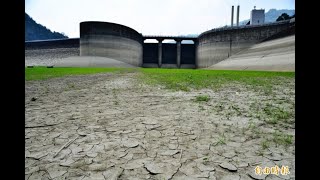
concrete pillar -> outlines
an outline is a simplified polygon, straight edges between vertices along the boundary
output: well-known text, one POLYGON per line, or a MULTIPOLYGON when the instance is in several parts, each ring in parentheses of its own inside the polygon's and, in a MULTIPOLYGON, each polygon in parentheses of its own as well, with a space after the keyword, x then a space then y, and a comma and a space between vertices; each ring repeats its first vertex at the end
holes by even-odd
POLYGON ((181 41, 183 40, 179 39, 176 39, 177 47, 177 55, 176 59, 177 63, 177 67, 180 68, 181 62, 181 41))
POLYGON ((232 6, 231 15, 231 27, 233 27, 233 22, 234 10, 234 6, 232 6))
POLYGON ((159 69, 162 65, 162 43, 163 39, 157 39, 158 41, 158 63, 159 69))
POLYGON ((240 6, 238 4, 237 9, 237 20, 236 23, 238 27, 239 25, 239 16, 240 6))

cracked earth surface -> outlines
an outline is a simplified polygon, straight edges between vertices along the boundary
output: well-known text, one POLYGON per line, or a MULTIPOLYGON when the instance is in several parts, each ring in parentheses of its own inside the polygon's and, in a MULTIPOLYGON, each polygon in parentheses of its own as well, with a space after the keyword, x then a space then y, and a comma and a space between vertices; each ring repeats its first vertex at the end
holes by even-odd
MULTIPOLYGON (((279 85, 273 98, 264 95, 239 85, 230 85, 218 91, 205 89, 188 92, 166 90, 160 86, 152 86, 144 84, 138 80, 138 72, 131 73, 111 73, 81 76, 75 76, 38 81, 26 81, 25 92, 26 97, 25 102, 25 179, 173 179, 220 179, 224 180, 251 179, 295 179, 294 143, 285 148, 279 145, 271 145, 265 149, 261 150, 261 142, 275 131, 275 126, 264 123, 255 118, 250 118, 248 108, 254 103, 273 103, 275 97, 279 101, 283 100, 282 105, 286 107, 288 101, 294 101, 294 80, 288 81, 284 87, 279 85), (290 167, 290 175, 254 175, 254 168, 258 165, 262 167, 283 166, 290 167), (207 102, 195 102, 195 97, 202 94, 208 94, 211 99, 207 102), (250 123, 254 123, 261 133, 257 134, 248 127, 250 123), (237 114, 231 107, 237 107, 241 114, 237 114)), ((294 123, 287 127, 277 126, 281 131, 294 136, 294 123)))

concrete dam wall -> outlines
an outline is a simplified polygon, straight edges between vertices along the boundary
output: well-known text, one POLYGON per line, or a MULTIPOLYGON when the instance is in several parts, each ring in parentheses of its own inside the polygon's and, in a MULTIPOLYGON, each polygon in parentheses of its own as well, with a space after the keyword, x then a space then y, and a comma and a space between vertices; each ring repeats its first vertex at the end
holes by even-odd
POLYGON ((68 39, 48 40, 46 40, 26 41, 25 44, 25 66, 52 66, 66 58, 74 56, 79 56, 79 38, 72 38, 68 39))
POLYGON ((288 36, 281 38, 279 38, 256 44, 248 49, 243 50, 220 62, 209 67, 209 69, 238 70, 257 70, 280 71, 295 71, 295 35, 290 35, 292 36, 288 36))
MULTIPOLYGON (((103 57, 138 67, 153 67, 176 68, 206 68, 218 63, 242 51, 250 48, 255 44, 295 34, 295 20, 284 21, 260 25, 253 25, 212 29, 201 34, 197 37, 179 36, 144 36, 133 29, 119 24, 104 22, 89 21, 80 23, 80 38, 65 39, 57 40, 33 41, 25 42, 26 60, 35 60, 31 64, 40 64, 49 57, 56 61, 63 62, 63 59, 72 56, 90 56, 103 57), (143 43, 147 39, 155 39, 159 43, 143 43), (186 44, 180 43, 184 40, 192 40, 195 44, 186 44), (174 40, 177 42, 172 44, 161 42, 169 39, 174 40)), ((101 57, 99 60, 99 66, 110 66, 111 61, 103 64, 101 57)), ((73 59, 75 64, 78 62, 73 59)), ((82 58, 80 63, 87 64, 82 62, 82 58)))
POLYGON ((48 49, 65 48, 79 48, 79 38, 68 38, 70 39, 65 39, 49 40, 45 40, 27 41, 25 43, 25 50, 36 49, 48 49))
POLYGON ((198 39, 197 52, 197 68, 205 68, 210 66, 230 57, 230 56, 250 47, 257 43, 264 41, 264 40, 289 29, 295 24, 288 21, 285 22, 268 24, 263 25, 235 27, 228 28, 214 29, 210 31, 205 32, 199 35, 198 39))
POLYGON ((114 59, 136 66, 141 66, 142 62, 143 44, 142 35, 136 31, 128 27, 121 25, 112 23, 104 22, 80 22, 80 56, 98 56, 110 58, 114 59))

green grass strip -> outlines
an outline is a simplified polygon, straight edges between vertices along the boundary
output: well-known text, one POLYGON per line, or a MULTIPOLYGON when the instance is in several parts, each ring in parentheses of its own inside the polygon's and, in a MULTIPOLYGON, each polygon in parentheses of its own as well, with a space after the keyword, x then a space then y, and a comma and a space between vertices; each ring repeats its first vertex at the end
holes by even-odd
POLYGON ((109 72, 122 71, 126 69, 124 68, 101 68, 81 67, 56 67, 52 68, 42 67, 34 67, 32 68, 25 68, 25 80, 29 81, 32 80, 44 80, 46 79, 60 77, 74 75, 82 75, 89 74, 104 73, 109 72))
POLYGON ((282 78, 294 78, 295 74, 294 72, 281 72, 259 71, 246 71, 224 70, 185 69, 166 69, 150 68, 141 69, 141 71, 145 75, 141 78, 146 82, 152 84, 159 84, 163 85, 167 88, 170 89, 188 91, 191 89, 214 88, 218 88, 227 83, 243 83, 248 85, 259 86, 264 86, 266 87, 277 83, 277 79, 282 78))

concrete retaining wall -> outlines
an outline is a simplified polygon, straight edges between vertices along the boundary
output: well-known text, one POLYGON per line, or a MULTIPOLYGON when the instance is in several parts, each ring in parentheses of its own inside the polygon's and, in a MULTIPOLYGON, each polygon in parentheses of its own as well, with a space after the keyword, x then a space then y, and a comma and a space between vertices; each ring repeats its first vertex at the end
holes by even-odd
POLYGON ((292 23, 286 22, 269 24, 253 26, 247 26, 228 28, 215 29, 210 31, 205 32, 199 35, 197 49, 196 48, 197 64, 197 68, 205 68, 217 63, 242 50, 251 47, 251 46, 264 40, 281 32, 288 30, 292 27, 292 23))
POLYGON ((79 38, 70 38, 68 39, 47 40, 43 40, 27 41, 25 43, 25 50, 36 49, 48 49, 65 48, 79 48, 79 38))
POLYGON ((97 56, 106 57, 114 59, 133 65, 138 66, 142 66, 143 44, 142 35, 136 31, 128 27, 121 25, 112 23, 104 22, 88 22, 80 22, 80 56, 97 56))
MULTIPOLYGON (((160 67, 157 65, 162 64, 161 67, 178 67, 178 61, 180 58, 180 67, 196 68, 205 68, 217 63, 230 57, 245 49, 247 49, 260 42, 281 37, 295 33, 295 21, 290 20, 276 23, 252 26, 245 26, 224 28, 214 29, 200 34, 195 44, 181 44, 181 51, 176 44, 162 44, 162 59, 160 63, 158 53, 159 50, 158 43, 143 43, 143 35, 128 27, 114 23, 89 21, 80 23, 80 39, 78 38, 56 40, 34 41, 29 41, 25 42, 25 50, 47 49, 70 48, 74 51, 79 47, 79 53, 75 52, 81 56, 98 56, 105 57, 121 61, 135 66, 152 67, 160 67), (181 53, 181 57, 177 56, 177 51, 181 53)), ((42 51, 45 53, 50 51, 42 51)))

